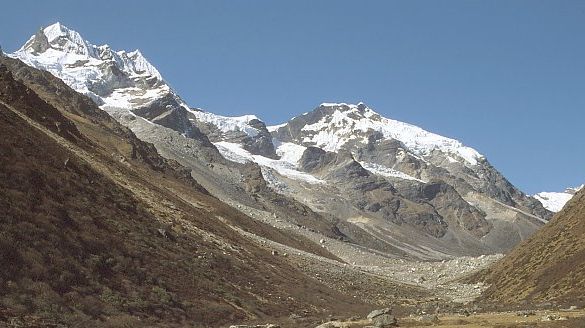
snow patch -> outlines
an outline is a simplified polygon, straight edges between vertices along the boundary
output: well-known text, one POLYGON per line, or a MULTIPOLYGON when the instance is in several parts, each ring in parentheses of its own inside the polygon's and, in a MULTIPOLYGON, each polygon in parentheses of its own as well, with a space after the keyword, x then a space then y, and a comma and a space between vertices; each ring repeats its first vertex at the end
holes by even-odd
POLYGON ((278 130, 278 129, 287 125, 286 121, 285 123, 279 124, 277 125, 267 126, 267 130, 270 132, 274 132, 278 130))
POLYGON ((254 162, 258 164, 262 167, 266 167, 272 169, 282 176, 295 180, 306 182, 312 184, 324 184, 325 182, 307 173, 298 171, 295 164, 289 162, 290 158, 283 160, 275 160, 258 155, 254 155, 245 150, 238 144, 223 141, 214 143, 214 144, 226 159, 241 163, 254 162))
POLYGON ((417 181, 423 183, 427 182, 417 178, 402 172, 379 164, 363 162, 358 162, 362 167, 367 170, 374 174, 390 178, 396 178, 406 180, 417 181))
POLYGON ((258 135, 259 131, 248 124, 253 120, 259 120, 255 115, 247 115, 236 117, 228 117, 214 114, 209 112, 189 110, 198 120, 204 122, 209 123, 215 126, 224 133, 228 132, 239 131, 243 132, 247 135, 251 137, 258 135))
POLYGON ((575 193, 581 190, 585 185, 580 186, 575 188, 568 188, 563 192, 541 192, 532 196, 540 201, 545 208, 553 212, 557 212, 561 211, 565 204, 573 197, 575 193))
POLYGON ((280 157, 280 161, 283 161, 295 166, 295 168, 303 154, 306 149, 306 147, 292 143, 283 143, 278 140, 273 139, 273 143, 275 147, 276 154, 280 157))

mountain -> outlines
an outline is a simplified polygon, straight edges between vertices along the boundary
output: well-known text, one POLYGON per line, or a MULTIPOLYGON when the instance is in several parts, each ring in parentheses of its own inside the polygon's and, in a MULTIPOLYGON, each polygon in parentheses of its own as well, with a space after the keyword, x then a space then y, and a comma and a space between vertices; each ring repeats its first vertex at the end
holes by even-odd
POLYGON ((312 192, 302 192, 303 197, 323 211, 335 213, 395 247, 407 243, 420 256, 431 255, 428 248, 440 253, 465 255, 507 251, 522 239, 534 232, 550 214, 534 199, 525 195, 506 180, 480 153, 456 140, 438 135, 409 124, 385 118, 364 104, 326 103, 279 126, 269 127, 275 139, 283 145, 291 144, 307 148, 297 164, 300 169, 325 182, 312 187, 312 192), (314 193, 316 189, 332 189, 331 185, 338 189, 330 194, 338 196, 323 203, 324 193, 314 193))
POLYGON ((216 152, 207 139, 192 122, 199 114, 199 110, 191 110, 164 80, 156 68, 148 62, 138 49, 130 52, 113 50, 107 45, 96 46, 82 38, 80 34, 59 23, 55 23, 37 32, 17 51, 11 56, 21 60, 28 65, 48 71, 58 77, 75 90, 89 97, 114 117, 128 115, 135 119, 143 118, 149 122, 170 128, 185 136, 199 141, 199 148, 206 149, 210 157, 216 152))
POLYGON ((74 89, 93 99, 100 107, 143 140, 153 143, 160 153, 190 169, 193 177, 211 194, 225 202, 244 209, 257 219, 279 226, 267 218, 272 216, 295 226, 307 227, 309 231, 350 242, 395 257, 434 259, 505 252, 540 228, 552 214, 537 200, 524 194, 511 184, 480 153, 456 140, 431 133, 415 126, 383 117, 364 104, 344 104, 326 103, 281 125, 269 127, 256 116, 226 117, 188 106, 172 89, 140 52, 113 51, 107 46, 96 46, 85 40, 75 31, 57 23, 38 31, 21 49, 10 55, 34 67, 50 72, 74 89))
POLYGON ((574 188, 568 188, 561 192, 541 192, 532 196, 542 203, 545 208, 552 212, 559 212, 563 207, 579 190, 583 189, 584 185, 574 188))
POLYGON ((139 105, 139 98, 146 102, 169 95, 170 89, 164 82, 160 74, 143 56, 139 50, 128 52, 122 51, 114 52, 108 45, 96 46, 86 41, 76 31, 70 30, 58 22, 39 31, 26 42, 15 54, 33 66, 44 66, 55 75, 59 76, 69 85, 89 96, 100 104, 121 104, 125 107, 132 105, 139 105), (139 92, 147 87, 151 92, 147 94, 139 92))
MULTIPOLYGON (((351 292, 340 293, 299 270, 301 266, 288 257, 274 252, 275 247, 282 247, 311 257, 339 263, 337 257, 298 233, 285 233, 249 217, 215 198, 192 177, 189 171, 173 160, 162 158, 151 144, 145 143, 99 108, 92 100, 76 92, 49 73, 32 68, 15 59, 0 56, 0 213, 0 325, 27 327, 63 327, 78 325, 90 327, 155 326, 173 327, 196 326, 216 327, 246 320, 286 318, 293 312, 303 317, 324 316, 330 313, 357 313, 366 311, 368 305, 351 292)), ((388 284, 389 295, 425 295, 410 287, 388 284)), ((367 280, 375 277, 362 274, 367 280)))
POLYGON ((581 189, 548 224, 495 265, 479 275, 479 279, 491 284, 490 288, 484 293, 484 300, 489 302, 503 305, 507 304, 530 303, 535 304, 552 302, 557 304, 583 306, 585 302, 585 244, 583 237, 585 230, 585 190, 581 189))

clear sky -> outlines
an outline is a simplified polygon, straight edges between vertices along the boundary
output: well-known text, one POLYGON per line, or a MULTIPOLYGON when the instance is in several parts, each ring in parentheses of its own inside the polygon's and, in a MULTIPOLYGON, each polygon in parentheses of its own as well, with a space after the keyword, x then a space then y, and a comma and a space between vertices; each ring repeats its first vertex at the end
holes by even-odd
POLYGON ((433 132, 458 139, 481 152, 513 183, 528 193, 559 190, 585 182, 585 1, 554 0, 416 1, 322 1, 318 0, 262 1, 32 1, 18 0, 3 4, 0 16, 0 43, 6 53, 14 51, 42 26, 58 21, 77 31, 94 44, 107 43, 115 49, 140 49, 189 105, 225 115, 255 114, 272 125, 314 108, 322 102, 364 102, 384 116, 415 124, 433 132))

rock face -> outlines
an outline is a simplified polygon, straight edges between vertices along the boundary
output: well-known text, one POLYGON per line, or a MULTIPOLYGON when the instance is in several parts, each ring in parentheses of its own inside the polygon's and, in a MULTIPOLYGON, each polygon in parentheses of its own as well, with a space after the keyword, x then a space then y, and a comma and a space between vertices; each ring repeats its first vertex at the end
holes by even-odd
POLYGON ((186 165, 211 193, 223 199, 279 213, 295 224, 307 225, 327 234, 331 232, 337 237, 396 256, 426 259, 440 259, 451 256, 489 254, 507 251, 538 229, 552 215, 536 199, 526 196, 506 180, 480 153, 456 140, 434 134, 412 125, 385 118, 364 104, 324 104, 279 126, 267 127, 257 116, 226 117, 187 106, 139 51, 113 51, 107 45, 96 46, 85 40, 76 32, 57 23, 41 30, 12 55, 35 67, 47 70, 76 90, 90 97, 114 118, 128 127, 141 138, 153 143, 161 153, 186 165))
POLYGON ((278 157, 275 152, 272 137, 266 127, 265 123, 261 121, 254 115, 247 115, 239 117, 226 117, 199 110, 193 112, 196 118, 195 123, 209 138, 213 143, 223 142, 240 145, 246 151, 253 155, 259 155, 267 158, 274 159, 278 157))
POLYGON ((390 308, 386 308, 382 309, 374 310, 367 315, 367 319, 372 319, 375 317, 385 314, 391 314, 392 312, 390 308))
POLYGON ((273 143, 271 134, 267 129, 265 123, 257 119, 253 119, 248 122, 249 126, 258 130, 258 134, 254 136, 246 136, 241 142, 244 149, 255 155, 258 155, 273 159, 277 158, 273 143))
POLYGON ((439 238, 445 235, 447 228, 447 224, 431 204, 421 199, 416 203, 400 195, 389 181, 373 174, 364 168, 355 160, 350 152, 342 151, 337 153, 327 152, 317 147, 309 147, 299 161, 300 165, 310 173, 322 175, 326 181, 334 182, 336 187, 343 190, 344 198, 356 208, 369 213, 370 216, 397 224, 408 224, 432 236, 439 238))
POLYGON ((578 191, 574 196, 565 206, 548 224, 495 265, 485 272, 475 277, 492 285, 484 294, 484 300, 500 304, 528 302, 535 303, 552 302, 583 306, 585 302, 585 252, 585 244, 583 237, 585 230, 583 223, 585 216, 585 190, 578 191))
POLYGON ((397 320, 394 316, 387 314, 383 314, 372 318, 372 323, 375 327, 384 328, 393 327, 397 326, 397 320))
POLYGON ((429 324, 434 324, 440 322, 440 321, 437 315, 423 315, 417 319, 422 323, 429 324))
POLYGON ((391 313, 391 309, 386 308, 379 310, 375 310, 368 314, 367 319, 370 319, 374 327, 386 328, 387 327, 393 327, 397 326, 397 320, 391 313))

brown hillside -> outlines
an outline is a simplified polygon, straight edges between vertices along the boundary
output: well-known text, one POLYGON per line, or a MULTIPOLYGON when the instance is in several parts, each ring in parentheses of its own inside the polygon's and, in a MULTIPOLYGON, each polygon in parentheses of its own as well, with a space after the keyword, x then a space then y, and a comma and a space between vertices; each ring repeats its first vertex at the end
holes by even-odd
POLYGON ((502 304, 523 303, 527 302, 533 304, 546 302, 581 305, 585 303, 585 189, 577 193, 569 203, 544 227, 489 270, 480 274, 479 278, 491 284, 490 288, 483 294, 486 301, 502 304))
MULTIPOLYGON (((50 89, 55 85, 24 84, 14 78, 10 70, 0 66, 0 327, 5 322, 27 322, 33 326, 63 325, 92 326, 218 326, 247 319, 288 316, 291 312, 321 315, 332 312, 365 311, 365 307, 351 297, 331 290, 237 233, 232 226, 290 246, 331 257, 326 251, 301 238, 292 237, 254 221, 210 196, 176 164, 160 157, 152 145, 141 142, 129 131, 99 112, 93 103, 81 100, 62 84, 57 97, 50 89)), ((44 73, 32 70, 27 73, 42 79, 44 73)), ((21 71, 13 75, 24 79, 21 71)))

